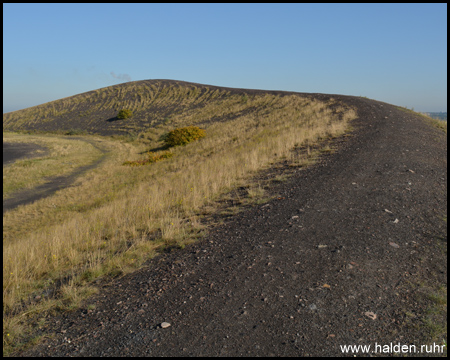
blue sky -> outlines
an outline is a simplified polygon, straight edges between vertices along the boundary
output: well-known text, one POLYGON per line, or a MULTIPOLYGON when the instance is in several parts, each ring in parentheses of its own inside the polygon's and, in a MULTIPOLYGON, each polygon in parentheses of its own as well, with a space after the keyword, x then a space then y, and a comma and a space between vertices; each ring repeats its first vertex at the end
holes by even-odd
POLYGON ((296 91, 363 96, 420 111, 447 111, 447 4, 3 4, 3 111, 8 112, 123 82, 151 79, 173 79, 220 86, 255 89, 296 91))

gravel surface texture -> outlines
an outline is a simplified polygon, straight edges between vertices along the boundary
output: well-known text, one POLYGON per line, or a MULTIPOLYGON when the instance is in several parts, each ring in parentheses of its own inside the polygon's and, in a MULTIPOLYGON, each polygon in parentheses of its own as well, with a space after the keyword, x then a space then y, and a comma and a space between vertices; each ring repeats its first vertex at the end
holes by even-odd
POLYGON ((446 245, 447 241, 446 222, 442 220, 447 215, 447 138, 443 132, 427 124, 420 116, 400 110, 389 104, 358 97, 332 96, 357 108, 359 118, 354 121, 355 130, 352 135, 335 140, 336 151, 323 157, 320 162, 304 170, 297 170, 289 180, 272 188, 278 196, 274 200, 245 210, 212 229, 206 238, 184 249, 161 255, 147 262, 144 268, 107 284, 101 284, 100 293, 87 300, 82 308, 49 320, 44 331, 53 335, 20 355, 25 356, 343 356, 340 345, 367 345, 395 343, 420 345, 423 333, 411 323, 421 318, 430 304, 422 293, 427 289, 447 284, 446 245), (412 314, 412 321, 407 322, 406 311, 412 314), (94 304, 96 309, 88 310, 88 304, 94 304))

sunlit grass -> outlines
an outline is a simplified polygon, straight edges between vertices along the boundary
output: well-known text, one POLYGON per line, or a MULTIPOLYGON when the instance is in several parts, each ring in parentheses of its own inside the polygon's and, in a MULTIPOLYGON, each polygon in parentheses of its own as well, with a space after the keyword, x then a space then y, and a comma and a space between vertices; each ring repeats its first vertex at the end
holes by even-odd
POLYGON ((29 189, 44 183, 49 177, 65 175, 70 173, 80 166, 86 165, 98 159, 103 153, 91 144, 82 140, 63 138, 49 135, 45 136, 34 136, 21 134, 3 133, 3 141, 13 143, 33 143, 45 147, 49 151, 29 159, 20 159, 14 163, 3 166, 3 198, 9 197, 13 193, 26 188, 29 189))

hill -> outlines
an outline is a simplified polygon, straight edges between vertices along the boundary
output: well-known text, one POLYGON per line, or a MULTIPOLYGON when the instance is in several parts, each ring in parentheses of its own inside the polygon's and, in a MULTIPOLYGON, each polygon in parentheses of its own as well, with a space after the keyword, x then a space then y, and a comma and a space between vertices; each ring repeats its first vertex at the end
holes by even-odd
MULTIPOLYGON (((156 126, 170 123, 174 125, 180 122, 180 115, 185 119, 191 116, 190 125, 202 125, 208 122, 229 120, 241 115, 255 110, 255 104, 248 100, 264 99, 256 105, 269 108, 275 97, 296 94, 291 92, 242 89, 229 88, 171 80, 143 80, 116 85, 95 90, 65 98, 29 108, 8 113, 3 115, 3 130, 15 131, 24 130, 34 130, 46 132, 67 132, 76 133, 82 132, 102 135, 135 134, 156 126), (120 110, 125 108, 133 111, 133 117, 125 120, 118 119, 117 115, 120 110), (241 105, 236 109, 236 103, 241 105)), ((301 96, 310 96, 308 93, 301 96)))

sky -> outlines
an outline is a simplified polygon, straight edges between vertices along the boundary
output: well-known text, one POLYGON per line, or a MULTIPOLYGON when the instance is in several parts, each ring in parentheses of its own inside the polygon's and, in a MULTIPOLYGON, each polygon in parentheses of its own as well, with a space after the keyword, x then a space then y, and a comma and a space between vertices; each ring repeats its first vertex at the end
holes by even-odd
POLYGON ((183 4, 8 4, 3 4, 3 112, 10 112, 81 93, 125 82, 152 79, 171 79, 227 87, 363 96, 423 112, 447 112, 447 4, 183 4))

